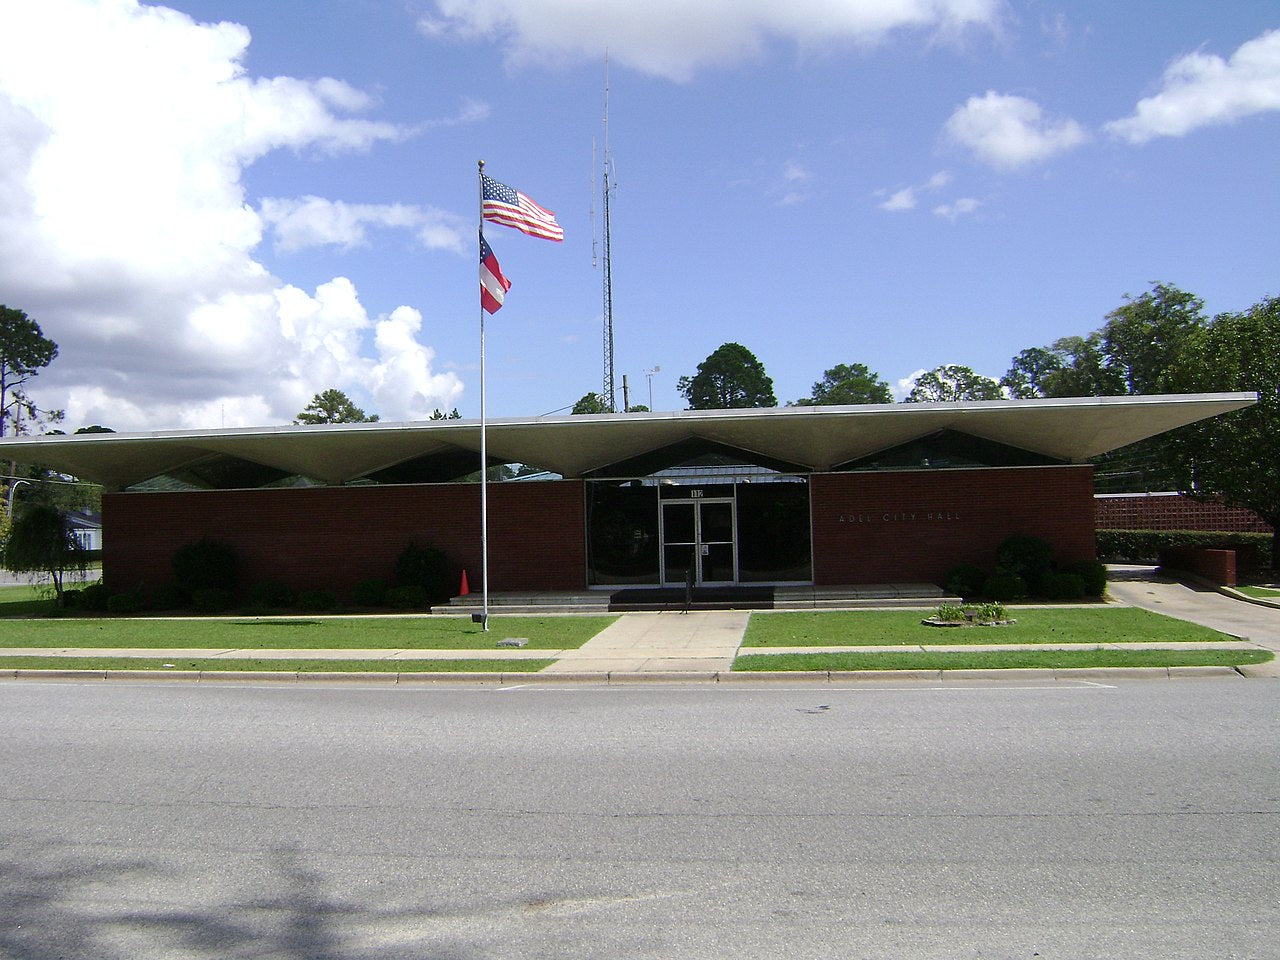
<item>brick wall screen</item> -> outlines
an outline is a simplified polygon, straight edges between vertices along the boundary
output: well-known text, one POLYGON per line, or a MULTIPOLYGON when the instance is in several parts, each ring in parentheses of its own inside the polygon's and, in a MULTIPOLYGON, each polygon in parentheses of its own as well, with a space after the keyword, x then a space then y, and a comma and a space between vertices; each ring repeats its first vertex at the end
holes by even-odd
POLYGON ((999 543, 1012 534, 1036 535, 1052 543, 1059 563, 1095 557, 1092 468, 1088 466, 1056 467, 832 474, 818 474, 811 478, 815 580, 819 584, 918 582, 942 583, 951 568, 963 562, 992 568, 999 543))
MULTIPOLYGON (((372 577, 391 581, 395 559, 409 542, 439 547, 467 571, 472 590, 481 588, 480 489, 475 483, 438 485, 108 494, 104 498, 104 577, 111 590, 153 589, 171 579, 171 557, 176 549, 206 536, 232 546, 239 555, 242 585, 273 579, 299 589, 325 588, 344 596, 356 582, 372 577)), ((584 485, 575 481, 493 484, 489 489, 489 555, 492 591, 578 589, 585 588, 584 485)))
POLYGON ((1101 495, 1096 498, 1096 527, 1100 529, 1188 530, 1223 532, 1247 532, 1272 533, 1272 528, 1256 514, 1246 509, 1229 507, 1217 501, 1199 502, 1175 493, 1153 493, 1125 495, 1101 495))

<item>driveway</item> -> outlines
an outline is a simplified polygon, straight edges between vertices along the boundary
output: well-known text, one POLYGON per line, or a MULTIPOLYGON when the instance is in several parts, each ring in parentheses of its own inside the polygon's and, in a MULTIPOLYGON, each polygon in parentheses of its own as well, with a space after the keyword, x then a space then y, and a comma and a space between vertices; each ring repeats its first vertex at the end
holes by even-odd
POLYGON ((1280 654, 1280 609, 1227 597, 1211 587, 1181 582, 1159 574, 1153 566, 1110 565, 1108 591, 1113 600, 1205 626, 1250 641, 1280 654))

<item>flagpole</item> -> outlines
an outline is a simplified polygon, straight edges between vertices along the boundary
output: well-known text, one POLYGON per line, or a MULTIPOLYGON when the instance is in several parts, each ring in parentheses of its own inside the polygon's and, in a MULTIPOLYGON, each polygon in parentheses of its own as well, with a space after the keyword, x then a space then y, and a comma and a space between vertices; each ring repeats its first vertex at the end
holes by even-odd
MULTIPOLYGON (((480 323, 480 413, 481 422, 480 445, 481 494, 481 541, 482 563, 482 630, 487 633, 489 627, 489 583, 487 537, 487 444, 485 346, 485 311, 482 303, 479 311, 480 323)), ((479 214, 479 240, 483 242, 483 195, 483 168, 486 162, 481 159, 478 163, 479 214)))

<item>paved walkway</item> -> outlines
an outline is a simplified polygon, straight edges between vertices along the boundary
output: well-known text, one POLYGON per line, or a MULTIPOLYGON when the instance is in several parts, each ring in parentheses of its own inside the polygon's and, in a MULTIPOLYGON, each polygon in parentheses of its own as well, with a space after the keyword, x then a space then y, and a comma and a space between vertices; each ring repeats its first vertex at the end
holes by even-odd
POLYGON ((625 673, 714 672, 729 671, 750 619, 748 611, 692 611, 687 613, 627 613, 576 650, 565 651, 555 663, 541 671, 547 674, 588 673, 602 674, 625 673))

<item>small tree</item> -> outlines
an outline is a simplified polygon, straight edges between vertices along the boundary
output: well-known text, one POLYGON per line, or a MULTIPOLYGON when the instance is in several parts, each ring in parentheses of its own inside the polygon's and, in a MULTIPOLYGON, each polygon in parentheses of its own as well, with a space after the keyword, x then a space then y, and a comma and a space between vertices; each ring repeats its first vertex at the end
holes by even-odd
POLYGON ((367 415, 342 391, 331 388, 315 395, 310 404, 299 413, 294 421, 295 425, 314 425, 334 423, 349 423, 376 422, 379 418, 377 414, 367 415))
POLYGON ((597 414, 610 412, 607 402, 602 395, 593 392, 586 394, 575 403, 571 411, 572 415, 597 414))
POLYGON ((14 572, 25 572, 33 575, 49 574, 54 589, 57 607, 64 606, 64 580, 67 573, 84 571, 87 565, 85 551, 69 525, 66 514, 51 505, 37 502, 25 505, 13 520, 11 528, 4 542, 4 565, 14 572))
POLYGON ((855 404, 886 404, 892 402, 892 394, 888 383, 864 364, 839 364, 825 371, 821 380, 813 384, 811 397, 796 401, 796 406, 855 404))
POLYGON ((1000 385, 994 380, 977 373, 967 366, 957 365, 943 365, 921 375, 905 401, 912 403, 1002 399, 1003 395, 1000 385))
POLYGON ((7 433, 6 425, 17 418, 23 410, 34 418, 38 411, 22 390, 23 385, 57 357, 58 345, 44 336, 38 324, 21 310, 0 305, 0 437, 7 433))
POLYGON ((757 357, 741 344, 730 342, 722 345, 699 364, 695 376, 680 376, 676 387, 689 403, 689 408, 695 410, 767 407, 777 406, 772 379, 766 375, 764 367, 757 357))

